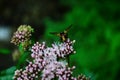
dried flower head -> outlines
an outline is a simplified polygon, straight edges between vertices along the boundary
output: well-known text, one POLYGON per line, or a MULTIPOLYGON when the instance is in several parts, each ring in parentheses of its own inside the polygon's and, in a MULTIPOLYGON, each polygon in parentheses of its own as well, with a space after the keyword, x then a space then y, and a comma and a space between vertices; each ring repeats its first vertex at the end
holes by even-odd
POLYGON ((30 27, 32 26, 26 25, 20 25, 16 32, 14 34, 11 40, 11 43, 15 43, 13 44, 18 45, 21 43, 29 40, 32 32, 33 32, 33 28, 30 27))

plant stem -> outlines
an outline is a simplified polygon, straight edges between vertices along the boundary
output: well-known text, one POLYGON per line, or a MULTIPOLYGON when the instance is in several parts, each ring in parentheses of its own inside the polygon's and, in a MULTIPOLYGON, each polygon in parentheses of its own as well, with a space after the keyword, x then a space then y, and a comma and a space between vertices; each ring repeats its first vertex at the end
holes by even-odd
POLYGON ((68 66, 70 66, 70 56, 69 55, 67 56, 68 66))

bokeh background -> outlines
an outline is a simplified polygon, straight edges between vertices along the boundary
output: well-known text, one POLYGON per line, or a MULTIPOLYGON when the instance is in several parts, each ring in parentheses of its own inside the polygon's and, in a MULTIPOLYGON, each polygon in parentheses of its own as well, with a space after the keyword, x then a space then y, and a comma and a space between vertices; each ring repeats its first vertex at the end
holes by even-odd
POLYGON ((120 50, 120 1, 118 0, 9 0, 11 1, 5 0, 0 0, 0 80, 11 80, 12 77, 16 68, 15 65, 16 67, 17 62, 14 62, 12 55, 12 54, 17 47, 10 43, 10 40, 13 34, 21 24, 27 24, 31 25, 34 29, 35 31, 33 35, 33 40, 36 41, 41 41, 39 42, 46 41, 48 45, 49 44, 53 43, 55 41, 59 41, 59 38, 56 36, 50 35, 49 32, 60 32, 67 28, 68 26, 72 24, 73 25, 68 34, 69 34, 69 38, 73 40, 76 40, 74 47, 76 51, 76 54, 70 57, 70 61, 71 65, 75 65, 77 67, 74 71, 74 75, 77 75, 81 73, 91 77, 91 80, 120 80, 120 50))

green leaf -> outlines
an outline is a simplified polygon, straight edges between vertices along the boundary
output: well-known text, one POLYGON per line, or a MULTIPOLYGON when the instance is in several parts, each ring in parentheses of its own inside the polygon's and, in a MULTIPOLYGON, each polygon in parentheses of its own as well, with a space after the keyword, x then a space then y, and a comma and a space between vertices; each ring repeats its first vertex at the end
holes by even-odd
POLYGON ((12 80, 13 74, 14 76, 14 70, 15 72, 16 68, 14 65, 13 67, 11 67, 7 69, 0 72, 0 80, 12 80))
POLYGON ((0 51, 1 54, 10 54, 11 52, 9 49, 1 48, 0 51))

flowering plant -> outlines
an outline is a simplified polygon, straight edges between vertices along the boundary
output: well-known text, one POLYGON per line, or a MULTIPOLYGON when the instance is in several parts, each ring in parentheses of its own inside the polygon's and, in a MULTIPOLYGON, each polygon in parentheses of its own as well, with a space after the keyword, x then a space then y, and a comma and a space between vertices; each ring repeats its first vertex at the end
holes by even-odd
MULTIPOLYGON (((74 73, 72 72, 75 68, 75 66, 71 67, 69 67, 69 56, 75 53, 77 53, 76 52, 73 47, 73 45, 75 42, 75 40, 70 40, 68 37, 67 40, 63 42, 59 43, 56 42, 51 45, 51 47, 48 47, 45 42, 40 43, 38 42, 34 43, 34 45, 30 48, 31 54, 31 56, 32 60, 28 62, 28 65, 23 69, 16 70, 13 79, 16 80, 57 80, 55 79, 60 80, 89 80, 89 78, 88 78, 83 75, 82 74, 77 77, 74 77, 72 74, 74 73)), ((25 26, 20 26, 16 32, 15 32, 11 42, 17 45, 22 44, 25 42, 29 41, 31 34, 33 31, 33 29, 29 26, 23 25, 25 26)))

